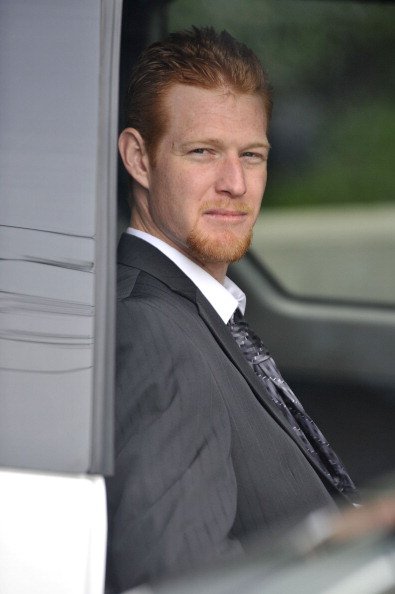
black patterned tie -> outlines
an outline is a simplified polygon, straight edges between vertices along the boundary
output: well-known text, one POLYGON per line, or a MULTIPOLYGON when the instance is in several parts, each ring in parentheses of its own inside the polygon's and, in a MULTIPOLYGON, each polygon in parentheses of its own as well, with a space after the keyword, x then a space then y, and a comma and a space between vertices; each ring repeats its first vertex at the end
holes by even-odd
POLYGON ((303 443, 304 447, 316 461, 322 471, 337 489, 345 494, 354 502, 358 502, 358 495, 354 484, 343 464, 335 453, 322 433, 312 419, 308 416, 303 407, 291 389, 283 379, 273 359, 259 337, 251 329, 238 309, 228 324, 231 330, 232 335, 254 371, 263 383, 269 395, 276 406, 280 409, 300 441, 303 443))

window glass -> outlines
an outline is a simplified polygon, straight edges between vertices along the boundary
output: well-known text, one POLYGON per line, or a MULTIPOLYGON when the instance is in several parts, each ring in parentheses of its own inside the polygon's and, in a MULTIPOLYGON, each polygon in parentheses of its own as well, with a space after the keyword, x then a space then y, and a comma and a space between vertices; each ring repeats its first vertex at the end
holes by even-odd
POLYGON ((222 0, 216 1, 176 0, 169 5, 169 30, 196 25, 208 25, 227 30, 255 50, 267 69, 274 91, 274 111, 269 133, 272 149, 269 162, 269 179, 262 210, 254 236, 253 249, 288 290, 299 295, 330 297, 393 303, 395 299, 395 278, 393 262, 395 251, 395 207, 394 178, 395 135, 393 63, 395 40, 393 33, 395 7, 385 3, 343 2, 300 0, 222 0))

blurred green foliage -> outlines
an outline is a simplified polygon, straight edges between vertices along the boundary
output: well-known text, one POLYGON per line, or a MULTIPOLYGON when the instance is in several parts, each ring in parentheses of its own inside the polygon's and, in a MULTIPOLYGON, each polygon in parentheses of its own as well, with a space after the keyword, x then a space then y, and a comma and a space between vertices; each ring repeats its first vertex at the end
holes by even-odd
POLYGON ((169 31, 192 26, 210 25, 220 30, 225 29, 254 49, 267 69, 274 89, 274 109, 270 137, 273 149, 270 165, 270 179, 265 200, 267 206, 288 206, 342 203, 366 203, 380 201, 394 201, 395 112, 394 101, 395 5, 349 1, 302 0, 175 0, 169 4, 169 31))
POLYGON ((297 206, 331 204, 385 202, 394 201, 394 176, 395 128, 394 107, 387 102, 378 100, 345 109, 339 114, 334 115, 329 123, 325 122, 325 128, 322 132, 322 139, 318 143, 317 149, 303 165, 294 169, 289 166, 285 176, 279 170, 269 183, 265 198, 265 206, 297 206))

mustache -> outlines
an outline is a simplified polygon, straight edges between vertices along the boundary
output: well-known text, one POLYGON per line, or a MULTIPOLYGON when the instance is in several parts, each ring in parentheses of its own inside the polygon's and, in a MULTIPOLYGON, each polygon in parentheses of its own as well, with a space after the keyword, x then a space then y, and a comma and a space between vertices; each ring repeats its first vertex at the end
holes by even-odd
POLYGON ((253 212, 253 210, 248 204, 241 202, 234 202, 230 201, 216 202, 206 201, 201 205, 200 210, 201 213, 213 210, 226 210, 243 214, 249 214, 253 212))

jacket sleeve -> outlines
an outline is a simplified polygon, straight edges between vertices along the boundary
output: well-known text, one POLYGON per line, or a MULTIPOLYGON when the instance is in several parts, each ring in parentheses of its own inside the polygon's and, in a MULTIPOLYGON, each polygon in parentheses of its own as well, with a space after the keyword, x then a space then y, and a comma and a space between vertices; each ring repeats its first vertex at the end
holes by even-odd
POLYGON ((181 317, 155 300, 124 299, 119 305, 118 318, 115 428, 116 460, 115 474, 107 482, 109 534, 107 578, 116 592, 147 582, 181 569, 187 569, 214 557, 229 556, 240 550, 240 544, 229 536, 236 513, 237 488, 230 452, 230 425, 227 410, 214 374, 207 362, 207 329, 199 319, 192 320, 197 328, 186 327, 181 317))

